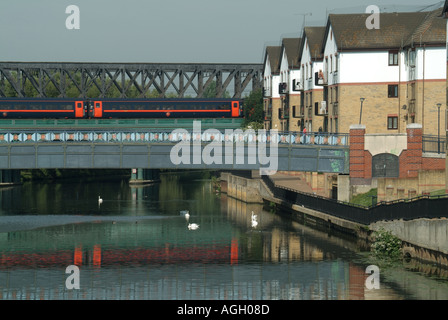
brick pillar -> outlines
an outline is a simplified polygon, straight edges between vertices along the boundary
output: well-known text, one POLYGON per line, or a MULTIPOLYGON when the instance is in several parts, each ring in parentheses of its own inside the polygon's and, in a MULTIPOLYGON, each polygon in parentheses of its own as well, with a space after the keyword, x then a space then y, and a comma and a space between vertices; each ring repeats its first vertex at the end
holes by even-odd
MULTIPOLYGON (((421 124, 414 124, 416 123, 407 125, 407 149, 406 156, 402 164, 400 160, 400 169, 401 173, 407 177, 418 177, 418 171, 422 169, 422 136, 423 132, 421 124)), ((402 177, 402 175, 399 176, 402 177)))
POLYGON ((350 139, 349 143, 350 159, 350 178, 365 178, 365 154, 364 150, 365 146, 365 137, 366 127, 363 125, 351 125, 350 128, 350 139))

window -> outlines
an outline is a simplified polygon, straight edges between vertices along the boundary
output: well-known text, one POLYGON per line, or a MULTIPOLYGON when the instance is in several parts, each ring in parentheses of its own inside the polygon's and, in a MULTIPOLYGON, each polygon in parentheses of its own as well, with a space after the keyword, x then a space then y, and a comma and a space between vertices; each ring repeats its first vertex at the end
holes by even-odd
POLYGON ((398 51, 396 50, 392 50, 394 51, 389 51, 389 66, 397 66, 398 64, 398 51))
POLYGON ((330 73, 334 72, 333 71, 333 57, 334 56, 330 55, 330 73))
POLYGON ((334 72, 337 72, 338 70, 338 57, 337 53, 335 53, 334 60, 334 72))
POLYGON ((398 97, 398 85, 388 85, 388 97, 390 98, 394 98, 398 97))
POLYGON ((392 116, 388 116, 387 124, 388 130, 393 130, 398 129, 398 116, 394 115, 392 116))
POLYGON ((409 54, 408 57, 409 55, 408 63, 409 61, 409 66, 414 67, 415 67, 416 58, 416 54, 415 49, 413 50, 409 50, 409 54))

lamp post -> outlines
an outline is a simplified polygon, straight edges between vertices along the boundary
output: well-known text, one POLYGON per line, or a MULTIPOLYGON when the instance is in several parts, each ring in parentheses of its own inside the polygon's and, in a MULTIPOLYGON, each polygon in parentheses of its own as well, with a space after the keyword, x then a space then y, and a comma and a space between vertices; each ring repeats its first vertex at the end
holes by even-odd
POLYGON ((440 111, 441 103, 437 103, 438 111, 438 154, 440 154, 440 111))
POLYGON ((365 99, 366 98, 360 98, 361 106, 360 111, 360 115, 359 124, 361 124, 362 114, 362 109, 363 103, 365 99))

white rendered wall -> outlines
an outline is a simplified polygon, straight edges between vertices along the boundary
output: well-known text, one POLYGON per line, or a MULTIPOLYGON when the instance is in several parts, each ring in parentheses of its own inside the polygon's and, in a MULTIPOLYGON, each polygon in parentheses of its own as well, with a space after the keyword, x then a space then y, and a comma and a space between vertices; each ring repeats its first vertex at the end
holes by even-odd
POLYGON ((270 97, 272 93, 271 94, 272 82, 272 78, 270 62, 267 56, 265 67, 264 66, 263 79, 264 83, 265 95, 266 97, 270 97))
POLYGON ((399 66, 388 66, 389 56, 389 51, 371 51, 369 52, 344 52, 339 55, 339 83, 374 83, 397 82, 399 81, 399 66))
POLYGON ((437 80, 435 79, 441 80, 446 79, 446 47, 435 47, 431 48, 417 48, 416 67, 416 80, 431 79, 437 80))
POLYGON ((302 83, 304 87, 304 91, 307 91, 315 89, 323 89, 320 86, 315 88, 314 81, 314 76, 316 72, 319 72, 319 70, 323 70, 323 62, 312 61, 312 56, 310 51, 307 45, 307 39, 305 38, 305 42, 303 48, 302 57, 300 65, 304 70, 303 75, 305 76, 300 78, 302 83))

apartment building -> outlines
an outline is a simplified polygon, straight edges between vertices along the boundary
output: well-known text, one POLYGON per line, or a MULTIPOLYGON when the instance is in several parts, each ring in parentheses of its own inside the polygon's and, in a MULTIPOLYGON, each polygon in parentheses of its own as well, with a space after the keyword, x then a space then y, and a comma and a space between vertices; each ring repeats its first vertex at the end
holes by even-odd
POLYGON ((263 103, 265 119, 264 126, 266 130, 275 129, 280 130, 279 110, 281 107, 281 103, 279 91, 280 77, 279 70, 279 64, 281 52, 281 46, 267 46, 265 52, 263 72, 263 103))
POLYGON ((424 134, 436 135, 441 128, 446 128, 445 108, 440 107, 445 104, 446 68, 439 68, 446 59, 446 25, 440 10, 430 12, 384 13, 380 14, 380 29, 368 29, 365 23, 370 14, 331 14, 328 18, 322 47, 323 65, 323 74, 315 73, 315 80, 323 89, 323 103, 324 131, 348 133, 351 124, 365 124, 369 133, 406 133, 406 125, 413 123, 422 123, 424 134))
POLYGON ((323 53, 322 46, 326 28, 324 27, 304 27, 300 50, 300 86, 302 90, 300 111, 297 116, 301 119, 301 130, 305 128, 309 132, 325 131, 324 118, 319 111, 324 101, 323 91, 323 87, 317 84, 315 80, 315 74, 321 73, 323 69, 323 53))
POLYGON ((300 75, 300 64, 299 47, 301 43, 301 38, 286 38, 282 40, 280 67, 280 77, 279 92, 281 99, 281 108, 279 112, 280 124, 280 131, 295 131, 300 130, 301 123, 300 118, 296 118, 295 114, 299 112, 301 103, 300 97, 301 99, 300 88, 298 82, 300 75))

